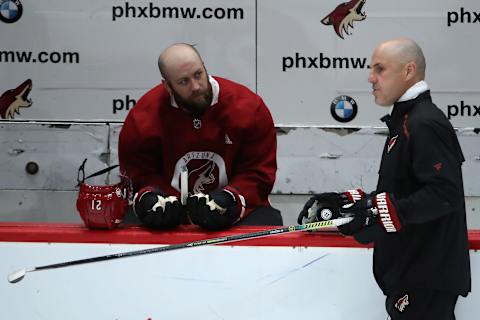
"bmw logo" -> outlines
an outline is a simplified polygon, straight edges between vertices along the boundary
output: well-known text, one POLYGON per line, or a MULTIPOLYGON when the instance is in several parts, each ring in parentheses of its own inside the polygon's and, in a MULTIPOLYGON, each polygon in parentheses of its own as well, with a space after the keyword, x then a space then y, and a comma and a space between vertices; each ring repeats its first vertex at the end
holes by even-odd
POLYGON ((355 100, 349 96, 343 95, 337 97, 332 101, 330 110, 333 117, 336 120, 343 123, 352 121, 355 117, 357 113, 358 106, 355 100))
POLYGON ((21 0, 0 0, 0 21, 7 23, 13 23, 17 21, 21 18, 23 11, 23 7, 20 1, 21 0))

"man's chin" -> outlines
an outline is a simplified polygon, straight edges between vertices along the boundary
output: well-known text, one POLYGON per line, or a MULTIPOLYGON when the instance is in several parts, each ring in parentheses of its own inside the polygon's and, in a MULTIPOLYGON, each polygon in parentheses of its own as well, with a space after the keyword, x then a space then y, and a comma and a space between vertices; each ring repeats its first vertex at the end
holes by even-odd
POLYGON ((382 107, 386 107, 391 105, 392 104, 388 104, 385 100, 375 97, 374 100, 375 104, 382 107))
POLYGON ((197 113, 202 113, 208 108, 209 104, 205 101, 198 101, 200 102, 195 101, 188 104, 188 109, 189 109, 197 113))

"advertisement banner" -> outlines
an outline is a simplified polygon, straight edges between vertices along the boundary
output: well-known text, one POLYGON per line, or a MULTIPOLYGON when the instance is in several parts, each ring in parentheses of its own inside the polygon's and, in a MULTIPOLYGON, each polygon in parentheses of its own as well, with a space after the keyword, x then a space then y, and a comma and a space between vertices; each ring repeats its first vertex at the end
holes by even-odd
POLYGON ((385 126, 379 119, 389 112, 389 108, 375 106, 368 81, 370 57, 375 46, 385 40, 402 37, 409 37, 417 41, 422 48, 427 62, 426 81, 430 86, 434 101, 448 116, 454 126, 474 127, 480 124, 480 85, 476 79, 480 69, 475 53, 478 49, 477 32, 479 22, 480 7, 477 1, 392 1, 354 0, 350 1, 330 0, 323 1, 307 0, 299 2, 284 0, 263 0, 258 2, 258 90, 272 110, 276 123, 281 125, 322 126, 328 125, 351 126, 385 126))
POLYGON ((96 1, 50 0, 46 1, 16 0, 1 0, 0 46, 0 95, 12 89, 22 91, 21 84, 29 78, 32 89, 16 103, 11 95, 3 97, 0 111, 16 108, 16 112, 0 112, 1 119, 84 120, 123 120, 129 110, 140 96, 161 81, 157 60, 160 52, 174 42, 185 42, 195 45, 202 54, 209 72, 233 79, 255 90, 255 22, 256 16, 254 0, 235 0, 226 2, 218 0, 184 1, 96 1), (26 109, 27 98, 32 100, 32 104, 26 109))
POLYGON ((437 1, 351 0, 298 1, 284 0, 206 0, 118 1, 0 0, 0 119, 122 121, 141 96, 162 80, 156 64, 159 53, 173 42, 193 43, 202 55, 209 72, 241 83, 260 94, 272 112, 275 123, 279 126, 326 126, 359 127, 384 125, 378 119, 390 110, 375 106, 368 81, 370 59, 374 46, 387 39, 409 37, 417 41, 423 49, 427 60, 427 79, 434 101, 456 127, 478 127, 480 116, 480 87, 475 77, 480 71, 476 56, 479 46, 476 35, 479 23, 480 5, 474 0, 437 1))

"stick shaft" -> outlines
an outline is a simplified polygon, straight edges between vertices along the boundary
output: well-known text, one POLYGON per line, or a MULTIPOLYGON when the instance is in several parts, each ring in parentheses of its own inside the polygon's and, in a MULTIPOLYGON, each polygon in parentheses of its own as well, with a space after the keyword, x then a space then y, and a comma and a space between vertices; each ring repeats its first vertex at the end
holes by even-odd
POLYGON ((250 239, 301 231, 311 231, 329 227, 339 226, 350 222, 353 218, 349 217, 311 223, 294 226, 289 226, 243 234, 221 237, 182 243, 152 248, 113 254, 106 255, 83 259, 75 260, 32 268, 31 271, 51 269, 104 261, 115 259, 149 254, 175 250, 210 245, 214 245, 250 239))

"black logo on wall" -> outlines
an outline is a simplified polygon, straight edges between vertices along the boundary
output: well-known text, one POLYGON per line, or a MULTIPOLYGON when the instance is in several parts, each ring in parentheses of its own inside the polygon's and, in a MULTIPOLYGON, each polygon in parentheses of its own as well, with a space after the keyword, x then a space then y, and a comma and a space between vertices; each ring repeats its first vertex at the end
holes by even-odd
POLYGON ((23 11, 23 7, 20 1, 21 0, 0 0, 0 21, 7 23, 13 23, 17 21, 21 18, 23 11))
POLYGON ((332 101, 330 109, 332 115, 334 119, 338 121, 343 123, 352 121, 355 117, 357 113, 358 109, 357 103, 354 99, 349 96, 343 95, 337 97, 332 101))
POLYGON ((329 14, 324 18, 320 21, 325 25, 332 25, 336 33, 340 38, 344 39, 343 31, 350 36, 349 28, 353 28, 353 22, 358 21, 362 21, 366 19, 366 13, 361 11, 366 1, 367 0, 351 0, 351 1, 343 3, 339 5, 329 14))

